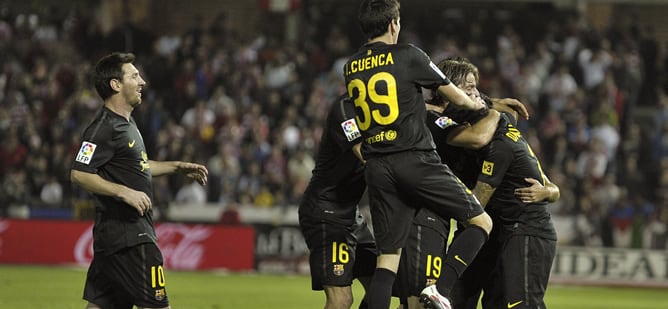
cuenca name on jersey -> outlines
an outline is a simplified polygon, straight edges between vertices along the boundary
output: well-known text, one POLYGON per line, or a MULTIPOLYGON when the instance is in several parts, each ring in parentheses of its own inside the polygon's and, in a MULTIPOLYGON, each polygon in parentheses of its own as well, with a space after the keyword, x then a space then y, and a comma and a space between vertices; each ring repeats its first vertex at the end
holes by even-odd
POLYGON ((359 59, 353 60, 345 66, 345 72, 346 76, 355 73, 360 72, 382 66, 394 64, 392 53, 388 52, 389 53, 383 54, 372 55, 359 59))

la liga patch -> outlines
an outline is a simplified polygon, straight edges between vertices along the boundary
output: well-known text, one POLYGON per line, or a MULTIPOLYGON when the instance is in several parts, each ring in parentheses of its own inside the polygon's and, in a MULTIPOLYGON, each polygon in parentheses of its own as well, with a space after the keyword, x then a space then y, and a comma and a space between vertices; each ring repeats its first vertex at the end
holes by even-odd
POLYGON ((76 157, 75 161, 81 163, 88 165, 91 161, 97 145, 86 141, 84 141, 76 157))
POLYGON ((349 142, 361 137, 361 133, 358 127, 354 118, 351 118, 341 123, 341 124, 343 131, 349 142))
POLYGON ((448 117, 444 116, 443 116, 436 119, 435 124, 441 128, 444 129, 450 126, 458 124, 455 121, 448 117))

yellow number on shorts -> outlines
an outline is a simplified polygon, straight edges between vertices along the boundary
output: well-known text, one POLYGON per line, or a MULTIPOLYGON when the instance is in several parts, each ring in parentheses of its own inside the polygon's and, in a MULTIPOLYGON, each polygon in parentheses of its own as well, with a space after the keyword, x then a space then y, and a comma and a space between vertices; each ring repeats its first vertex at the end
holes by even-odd
POLYGON ((348 263, 349 259, 349 252, 348 254, 349 246, 345 243, 341 243, 333 242, 332 245, 332 262, 335 263, 348 263))
POLYGON ((439 278, 440 276, 441 268, 442 264, 442 260, 440 256, 437 256, 427 255, 426 270, 426 277, 430 277, 439 278))
POLYGON ((359 126, 360 130, 365 131, 370 127, 372 118, 377 124, 384 125, 388 125, 393 123, 398 117, 399 113, 399 109, 396 84, 396 80, 390 73, 384 72, 380 72, 373 75, 369 80, 367 86, 361 79, 355 79, 349 82, 347 86, 348 94, 352 99, 354 89, 358 89, 358 95, 354 101, 355 106, 362 110, 363 119, 356 115, 356 120, 359 126), (376 105, 386 105, 388 109, 388 113, 384 116, 377 107, 372 109, 367 101, 367 93, 370 100, 376 105), (381 82, 386 83, 387 94, 381 94, 376 91, 376 86, 381 82))
POLYGON ((165 285, 165 279, 164 270, 161 264, 158 266, 153 266, 151 267, 151 271, 152 287, 155 288, 160 287, 164 287, 165 285))

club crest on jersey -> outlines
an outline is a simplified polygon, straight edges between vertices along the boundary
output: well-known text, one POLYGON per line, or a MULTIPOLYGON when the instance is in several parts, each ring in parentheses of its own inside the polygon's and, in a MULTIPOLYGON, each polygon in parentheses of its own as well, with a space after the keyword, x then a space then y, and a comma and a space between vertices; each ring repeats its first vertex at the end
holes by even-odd
POLYGON ((334 264, 333 267, 333 273, 337 276, 342 276, 344 273, 344 265, 342 264, 334 264))
POLYGON ((444 129, 450 126, 458 124, 455 121, 448 117, 444 116, 443 116, 436 119, 435 124, 441 128, 444 129))
POLYGON ((94 153, 97 146, 98 145, 85 141, 84 141, 76 157, 75 161, 78 162, 88 165, 90 164, 92 158, 94 153))
POLYGON ((354 118, 351 118, 341 123, 344 133, 348 141, 352 141, 362 136, 359 129, 354 118))
POLYGON ((160 301, 164 300, 166 296, 166 292, 164 288, 160 289, 155 290, 155 299, 159 301, 160 301))

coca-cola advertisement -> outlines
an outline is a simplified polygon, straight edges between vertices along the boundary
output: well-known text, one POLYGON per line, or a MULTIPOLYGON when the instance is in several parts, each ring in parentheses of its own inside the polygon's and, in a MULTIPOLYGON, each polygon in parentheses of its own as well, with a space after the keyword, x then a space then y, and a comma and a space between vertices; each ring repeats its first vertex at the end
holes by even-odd
MULTIPOLYGON (((238 271, 254 269, 254 256, 255 234, 253 227, 245 226, 225 226, 196 224, 160 223, 155 225, 159 245, 163 253, 165 266, 172 269, 186 270, 225 269, 238 271)), ((57 221, 43 220, 0 220, 0 263, 39 264, 74 264, 85 266, 89 264, 93 256, 92 222, 57 221)))

